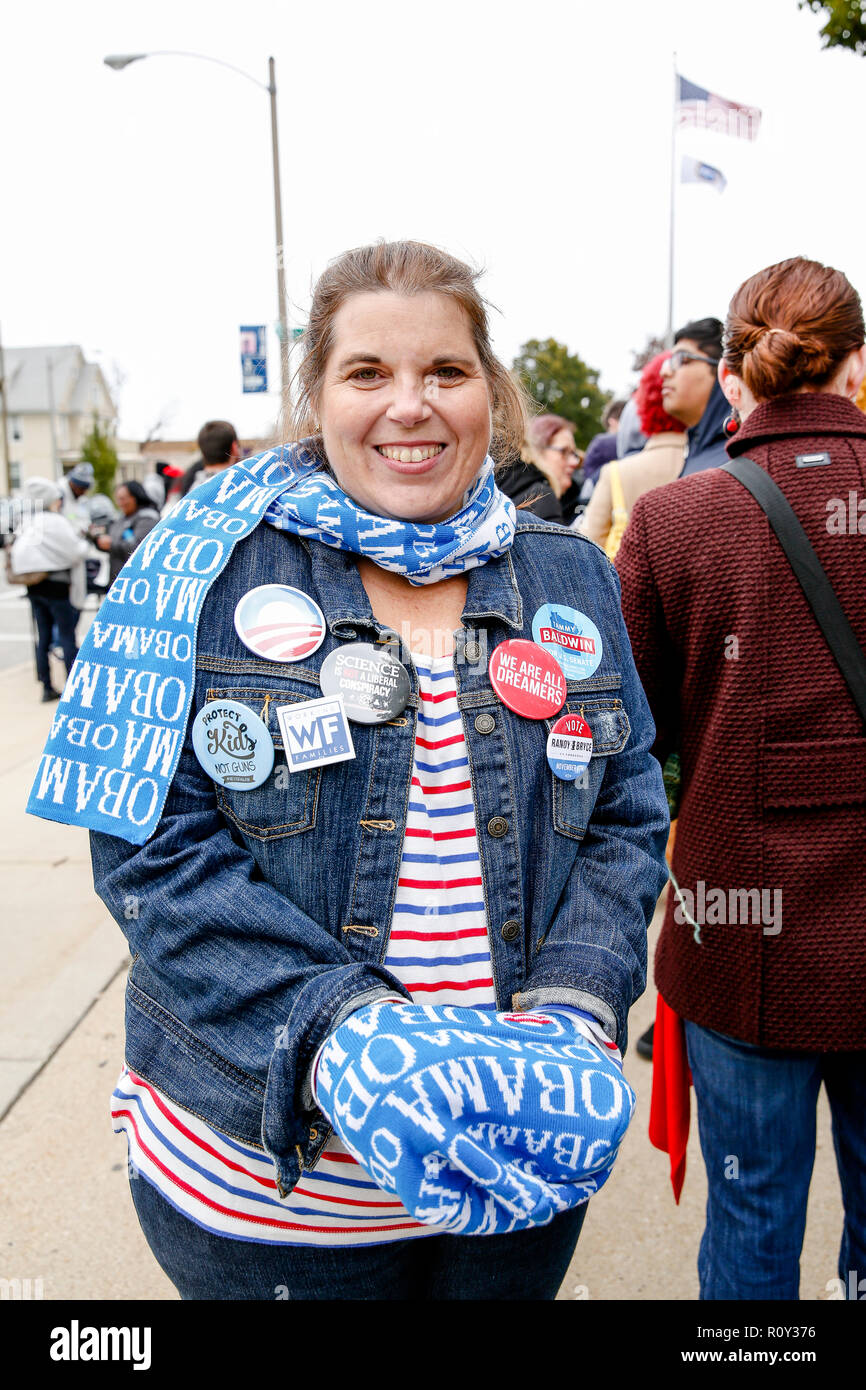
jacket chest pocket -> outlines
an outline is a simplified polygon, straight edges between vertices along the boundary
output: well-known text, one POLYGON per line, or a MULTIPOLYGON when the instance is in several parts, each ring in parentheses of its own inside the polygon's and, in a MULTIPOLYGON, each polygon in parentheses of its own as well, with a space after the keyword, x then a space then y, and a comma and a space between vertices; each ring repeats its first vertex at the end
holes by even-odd
MULTIPOLYGON (((593 748, 591 760, 585 771, 572 781, 566 781, 549 772, 552 783, 553 826, 556 831, 572 839, 582 840, 586 832, 610 757, 625 749, 631 731, 629 718, 619 698, 581 700, 570 699, 558 716, 568 713, 576 713, 586 720, 592 732, 593 748)), ((548 730, 555 721, 548 720, 548 730)))
POLYGON ((322 771, 321 767, 289 773, 284 753, 284 745, 276 711, 280 706, 316 698, 320 693, 319 689, 307 685, 303 689, 240 686, 207 689, 206 702, 229 699, 245 705, 264 722, 274 745, 275 753, 274 765, 267 779, 259 786, 245 792, 215 784, 217 802, 226 819, 245 835, 262 840, 279 839, 312 829, 315 824, 322 771))

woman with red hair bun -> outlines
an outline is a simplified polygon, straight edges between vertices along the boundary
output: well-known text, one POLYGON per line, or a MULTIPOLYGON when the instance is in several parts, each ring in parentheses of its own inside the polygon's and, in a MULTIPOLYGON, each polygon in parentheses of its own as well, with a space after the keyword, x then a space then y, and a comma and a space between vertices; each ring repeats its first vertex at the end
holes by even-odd
POLYGON ((649 438, 641 452, 625 459, 613 461, 603 467, 588 506, 582 518, 581 530, 604 549, 611 560, 616 553, 634 503, 644 492, 675 480, 682 470, 686 428, 663 409, 661 367, 671 354, 666 352, 656 356, 644 367, 636 395, 636 403, 641 429, 649 438))
POLYGON ((690 1072, 708 1188, 706 1223, 697 1260, 702 1300, 796 1300, 816 1142, 816 1106, 822 1086, 829 1104, 844 1219, 837 1274, 842 1295, 857 1299, 866 1267, 866 748, 861 668, 866 641, 866 554, 856 501, 866 492, 866 417, 854 406, 866 372, 866 327, 859 295, 841 271, 798 257, 763 269, 740 286, 729 305, 718 379, 740 426, 726 444, 731 465, 704 469, 638 500, 617 558, 624 614, 636 663, 657 727, 653 752, 662 764, 677 751, 682 771, 671 889, 654 961, 659 1000, 654 1053, 653 1142, 670 1152, 676 1192, 684 1174, 690 1072), (779 524, 787 544, 799 535, 799 579, 776 533, 779 524), (836 648, 848 653, 840 662, 827 641, 834 627, 836 648), (816 582, 826 585, 819 600, 805 595, 816 582))

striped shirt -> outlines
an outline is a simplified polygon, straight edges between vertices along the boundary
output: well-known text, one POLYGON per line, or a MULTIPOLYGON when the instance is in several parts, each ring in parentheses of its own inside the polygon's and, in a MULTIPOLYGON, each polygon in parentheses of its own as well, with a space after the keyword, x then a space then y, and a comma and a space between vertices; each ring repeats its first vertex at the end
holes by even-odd
MULTIPOLYGON (((131 1170, 153 1183, 177 1210, 210 1232, 259 1243, 330 1246, 369 1245, 439 1233, 439 1228, 414 1221, 398 1199, 380 1189, 334 1134, 313 1170, 304 1172, 288 1200, 278 1199, 274 1166, 265 1152, 219 1133, 124 1066, 112 1099, 113 1128, 127 1135, 131 1170)), ((495 1010, 491 956, 475 825, 475 811, 452 658, 413 657, 421 694, 405 837, 385 964, 417 1001, 495 1010)))

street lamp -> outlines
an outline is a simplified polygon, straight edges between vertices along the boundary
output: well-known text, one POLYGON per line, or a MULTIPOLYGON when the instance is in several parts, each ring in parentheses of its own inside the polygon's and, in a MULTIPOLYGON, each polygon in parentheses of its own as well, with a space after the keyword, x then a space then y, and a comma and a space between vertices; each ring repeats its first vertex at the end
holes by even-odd
POLYGON ((269 58, 269 83, 265 84, 234 65, 208 55, 183 51, 161 50, 148 53, 112 55, 106 56, 103 63, 116 71, 121 71, 132 63, 153 56, 182 56, 210 62, 231 70, 269 93, 270 103, 276 242, 276 251, 282 404, 287 405, 289 401, 289 338, 286 311, 282 216, 276 100, 275 63, 273 56, 269 58))

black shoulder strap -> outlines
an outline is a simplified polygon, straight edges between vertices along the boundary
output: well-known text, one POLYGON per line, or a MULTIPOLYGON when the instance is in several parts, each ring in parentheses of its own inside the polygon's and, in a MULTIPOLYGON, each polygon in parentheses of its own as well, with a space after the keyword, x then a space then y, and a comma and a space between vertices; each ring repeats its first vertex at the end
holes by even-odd
POLYGON ((783 492, 763 468, 748 457, 741 457, 720 466, 748 490, 765 512, 811 608, 818 624, 854 699, 862 719, 866 722, 866 656, 805 531, 783 492))

